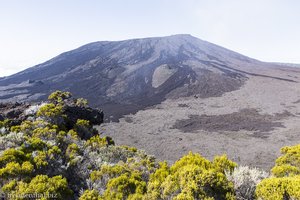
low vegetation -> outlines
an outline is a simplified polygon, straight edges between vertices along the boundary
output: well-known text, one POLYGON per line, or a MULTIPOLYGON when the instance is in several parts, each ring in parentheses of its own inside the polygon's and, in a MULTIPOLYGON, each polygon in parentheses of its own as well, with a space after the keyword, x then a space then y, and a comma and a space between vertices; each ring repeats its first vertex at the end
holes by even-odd
POLYGON ((49 95, 49 101, 40 105, 34 105, 25 110, 26 119, 18 122, 7 118, 0 122, 0 192, 8 199, 48 199, 113 200, 121 200, 125 199, 134 200, 187 200, 200 199, 208 200, 259 199, 263 200, 300 199, 300 145, 291 147, 283 147, 281 151, 282 155, 277 160, 270 174, 255 168, 250 168, 246 166, 239 166, 224 155, 215 157, 211 162, 199 154, 191 152, 178 160, 173 165, 169 165, 165 162, 158 162, 152 157, 133 147, 123 146, 116 146, 111 138, 101 136, 93 127, 94 123, 82 116, 72 117, 68 116, 68 107, 84 109, 90 109, 85 99, 73 99, 72 93, 57 91, 49 95))

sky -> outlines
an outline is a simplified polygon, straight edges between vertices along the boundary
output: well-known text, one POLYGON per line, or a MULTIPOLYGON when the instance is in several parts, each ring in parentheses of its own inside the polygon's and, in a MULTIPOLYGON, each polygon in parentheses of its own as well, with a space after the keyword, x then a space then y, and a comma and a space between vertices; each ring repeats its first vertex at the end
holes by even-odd
POLYGON ((300 63, 300 0, 294 0, 125 0, 0 0, 0 77, 10 75, 48 60, 63 52, 71 50, 90 42, 108 40, 119 40, 179 34, 190 34, 201 39, 211 42, 243 54, 263 61, 274 62, 300 63))

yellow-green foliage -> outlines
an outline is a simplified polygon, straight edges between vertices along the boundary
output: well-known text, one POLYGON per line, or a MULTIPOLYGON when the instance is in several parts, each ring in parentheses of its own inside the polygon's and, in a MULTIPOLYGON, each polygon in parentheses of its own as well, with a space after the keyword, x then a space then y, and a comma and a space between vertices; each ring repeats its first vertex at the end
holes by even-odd
POLYGON ((216 157, 212 163, 198 154, 194 154, 190 152, 190 153, 174 163, 174 165, 169 168, 165 163, 161 163, 159 168, 154 174, 150 176, 150 180, 148 184, 148 189, 147 196, 151 199, 156 199, 174 197, 174 199, 205 199, 209 198, 222 199, 232 199, 234 195, 233 184, 227 180, 224 171, 232 171, 236 165, 233 161, 228 160, 226 156, 216 157))
POLYGON ((78 98, 76 101, 76 105, 80 107, 85 107, 89 104, 88 103, 87 99, 82 98, 78 98))
POLYGON ((49 160, 56 160, 57 156, 61 154, 61 150, 56 146, 49 146, 43 141, 39 138, 33 137, 29 137, 23 145, 18 149, 6 149, 0 157, 0 177, 8 179, 15 177, 21 178, 24 174, 30 176, 36 166, 36 169, 47 166, 49 160))
POLYGON ((134 159, 128 159, 127 163, 120 163, 114 166, 106 165, 101 166, 101 169, 91 173, 90 178, 92 182, 99 183, 99 182, 107 186, 102 197, 105 199, 147 199, 178 199, 234 199, 233 184, 226 179, 225 171, 232 171, 236 165, 225 156, 216 157, 212 163, 198 154, 189 153, 176 162, 170 168, 166 162, 159 163, 159 167, 155 168, 154 162, 150 159, 145 158, 138 161, 134 159))
POLYGON ((22 143, 21 150, 26 153, 27 153, 37 150, 45 150, 43 149, 47 148, 47 144, 42 140, 39 138, 35 137, 32 137, 28 138, 26 142, 23 145, 22 143))
POLYGON ((273 176, 269 178, 265 179, 259 183, 256 190, 256 194, 259 199, 271 200, 284 199, 288 197, 292 199, 300 199, 300 144, 295 146, 285 147, 281 148, 282 156, 276 159, 276 163, 274 167, 273 167, 271 171, 273 176))
POLYGON ((224 173, 227 172, 233 172, 234 168, 237 167, 237 164, 228 159, 226 155, 221 155, 223 156, 215 156, 213 162, 212 161, 213 168, 220 172, 224 173))
POLYGON ((8 128, 9 126, 10 120, 8 119, 4 119, 6 120, 0 121, 0 128, 4 127, 8 128))
POLYGON ((35 164, 36 164, 37 168, 40 168, 48 165, 47 158, 47 153, 42 151, 37 151, 37 155, 33 158, 35 159, 33 159, 35 164))
POLYGON ((87 120, 82 119, 78 119, 76 123, 77 126, 84 127, 89 127, 90 126, 90 122, 87 120))
POLYGON ((71 136, 74 140, 78 140, 78 133, 72 129, 68 131, 67 135, 71 136))
POLYGON ((279 177, 281 178, 274 177, 268 178, 261 181, 258 185, 256 189, 256 195, 257 195, 259 199, 268 200, 273 200, 294 199, 300 199, 300 176, 295 176, 291 177, 279 177))
POLYGON ((147 195, 146 195, 148 199, 159 199, 161 196, 161 185, 170 174, 170 169, 167 163, 165 162, 161 162, 163 163, 159 163, 159 167, 155 172, 150 175, 150 179, 148 183, 147 190, 147 195))
POLYGON ((33 137, 48 138, 53 138, 55 137, 57 133, 57 129, 56 128, 42 127, 40 128, 36 128, 36 129, 32 131, 32 135, 33 137))
POLYGON ((24 152, 19 150, 13 149, 8 149, 3 152, 3 153, 0 157, 0 167, 4 167, 7 163, 12 162, 22 163, 23 162, 27 160, 28 160, 28 156, 26 156, 24 152))
POLYGON ((108 182, 107 184, 107 188, 104 193, 104 199, 111 200, 133 199, 137 199, 137 197, 142 197, 142 196, 146 191, 146 183, 142 179, 141 173, 135 171, 130 173, 125 173, 115 178, 111 178, 108 182))
POLYGON ((123 164, 118 164, 113 166, 106 165, 102 165, 100 170, 98 171, 93 171, 90 175, 91 180, 94 181, 101 179, 105 177, 112 178, 114 178, 122 174, 128 172, 129 174, 130 170, 127 165, 123 164))
POLYGON ((37 113, 37 116, 44 117, 58 117, 62 115, 62 111, 63 107, 62 105, 56 105, 53 103, 48 103, 50 104, 46 104, 41 107, 40 108, 37 113))
POLYGON ((273 174, 278 177, 291 176, 296 175, 300 175, 300 145, 296 145, 296 146, 285 147, 281 148, 281 154, 283 154, 283 155, 276 159, 276 164, 272 171, 273 174))
POLYGON ((42 200, 51 199, 59 199, 63 200, 70 199, 71 194, 72 196, 72 191, 68 188, 68 184, 66 179, 61 176, 55 176, 51 178, 50 178, 46 175, 39 175, 35 177, 29 182, 29 183, 21 181, 17 182, 13 181, 4 186, 3 189, 7 194, 8 192, 10 196, 14 196, 14 199, 18 200, 19 199, 24 199, 24 196, 32 194, 43 195, 40 197, 36 199, 44 199, 42 200))
POLYGON ((7 193, 11 191, 16 187, 17 183, 17 181, 15 180, 13 180, 9 182, 2 187, 2 191, 7 193))
POLYGON ((125 149, 133 152, 137 152, 137 148, 124 145, 120 146, 125 149))
POLYGON ((97 136, 94 136, 89 139, 85 142, 85 146, 90 147, 94 150, 97 150, 98 148, 105 147, 108 145, 107 138, 105 137, 101 138, 99 135, 95 135, 97 136))
POLYGON ((103 200, 103 197, 102 199, 98 191, 96 190, 87 190, 80 196, 79 200, 103 200))
POLYGON ((19 177, 23 175, 31 175, 29 174, 33 172, 34 167, 30 162, 26 161, 27 162, 23 162, 20 166, 20 164, 16 162, 11 162, 7 163, 5 167, 0 169, 0 178, 6 179, 12 177, 19 177))
POLYGON ((80 149, 79 148, 77 144, 73 143, 69 145, 66 151, 66 154, 71 158, 76 155, 77 155, 80 149))
POLYGON ((74 143, 73 143, 69 145, 68 146, 66 151, 66 155, 69 160, 69 163, 72 165, 76 164, 77 160, 76 161, 76 157, 80 155, 80 149, 78 145, 74 143))
POLYGON ((91 180, 94 182, 101 182, 106 185, 106 189, 102 197, 104 199, 117 199, 115 200, 122 199, 141 199, 146 192, 147 183, 142 178, 143 175, 141 171, 139 171, 137 165, 129 165, 125 163, 119 163, 119 164, 112 166, 107 165, 103 165, 99 171, 93 171, 90 176, 91 180))
POLYGON ((5 127, 5 125, 4 121, 1 121, 0 119, 0 128, 5 127))
POLYGON ((12 132, 22 132, 27 135, 31 136, 34 129, 35 130, 37 128, 47 127, 51 127, 53 125, 51 125, 47 122, 43 120, 36 120, 32 122, 33 121, 30 121, 26 120, 22 122, 21 125, 16 126, 12 126, 11 129, 12 132))
MULTIPOLYGON (((17 126, 12 126, 10 129, 11 132, 21 132, 21 129, 19 125, 15 125, 17 126)), ((0 126, 1 128, 1 124, 0 126)))
POLYGON ((87 139, 93 136, 94 135, 94 131, 89 121, 87 120, 81 119, 77 119, 77 121, 74 127, 74 129, 78 134, 81 138, 87 139))
POLYGON ((56 104, 58 103, 62 103, 63 101, 72 97, 72 94, 69 92, 63 92, 58 90, 54 92, 49 95, 48 100, 56 104))

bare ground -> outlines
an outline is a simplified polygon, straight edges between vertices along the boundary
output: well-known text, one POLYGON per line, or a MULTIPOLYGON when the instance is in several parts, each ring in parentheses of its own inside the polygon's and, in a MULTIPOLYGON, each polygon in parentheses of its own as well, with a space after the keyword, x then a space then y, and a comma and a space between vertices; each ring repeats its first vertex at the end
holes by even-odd
MULTIPOLYGON (((104 134, 113 137, 117 144, 131 145, 143 149, 148 153, 154 155, 160 160, 166 160, 171 163, 190 151, 197 152, 210 159, 215 155, 226 154, 232 159, 240 164, 254 166, 266 169, 270 168, 274 165, 274 161, 279 155, 280 148, 287 145, 292 145, 300 143, 300 104, 296 103, 300 98, 300 79, 293 79, 297 82, 292 82, 264 77, 249 76, 249 80, 238 90, 226 93, 219 97, 215 97, 204 99, 200 98, 188 97, 177 99, 167 100, 156 106, 150 108, 146 110, 142 110, 133 115, 128 115, 121 119, 119 123, 107 123, 97 128, 104 134), (182 128, 182 126, 189 124, 192 119, 192 125, 188 128, 182 128)), ((280 75, 285 76, 296 74, 295 72, 285 71, 280 75)))
POLYGON ((254 133, 253 136, 258 137, 267 137, 266 135, 277 127, 284 127, 281 122, 275 121, 279 118, 280 120, 282 117, 292 115, 288 113, 281 113, 274 116, 266 114, 259 114, 257 110, 253 109, 243 109, 238 112, 231 113, 222 115, 190 115, 188 119, 184 119, 176 121, 175 125, 172 127, 178 129, 184 132, 195 132, 199 130, 205 130, 210 132, 225 131, 238 131, 242 130, 251 131, 254 133))

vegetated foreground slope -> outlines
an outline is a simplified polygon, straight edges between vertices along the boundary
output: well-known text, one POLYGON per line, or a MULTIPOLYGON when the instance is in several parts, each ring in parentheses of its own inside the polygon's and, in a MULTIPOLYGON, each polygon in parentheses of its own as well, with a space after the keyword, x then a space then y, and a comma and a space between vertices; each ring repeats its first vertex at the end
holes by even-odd
POLYGON ((295 199, 300 198, 299 188, 300 184, 299 178, 300 166, 298 162, 300 155, 300 146, 286 147, 281 149, 282 156, 278 158, 271 172, 272 176, 265 172, 258 169, 240 166, 228 159, 225 155, 217 156, 211 161, 204 158, 199 154, 189 153, 178 160, 171 166, 164 162, 159 163, 152 157, 133 147, 125 146, 115 146, 113 140, 108 137, 101 137, 92 126, 103 122, 103 111, 89 107, 85 99, 74 99, 69 92, 57 91, 49 96, 49 102, 35 105, 21 104, 1 104, 0 134, 0 195, 5 199, 53 199, 66 200, 70 199, 89 200, 106 200, 110 199, 119 200, 157 200, 162 199, 187 200, 213 199, 220 200, 249 199, 270 199, 279 200, 288 198, 295 199))
POLYGON ((249 76, 272 77, 279 80, 294 81, 293 77, 283 76, 278 70, 271 74, 265 68, 277 65, 260 62, 189 35, 174 35, 175 36, 138 39, 112 42, 108 41, 91 43, 74 50, 64 53, 46 62, 11 76, 0 79, 0 101, 4 102, 19 101, 30 101, 45 100, 50 93, 58 89, 71 92, 76 96, 88 99, 91 105, 102 108, 106 114, 107 121, 116 121, 124 114, 128 114, 149 106, 157 104, 166 99, 172 99, 180 97, 195 96, 202 98, 220 96, 225 93, 239 89, 245 82, 249 76))

